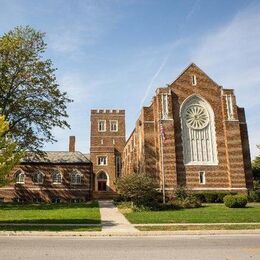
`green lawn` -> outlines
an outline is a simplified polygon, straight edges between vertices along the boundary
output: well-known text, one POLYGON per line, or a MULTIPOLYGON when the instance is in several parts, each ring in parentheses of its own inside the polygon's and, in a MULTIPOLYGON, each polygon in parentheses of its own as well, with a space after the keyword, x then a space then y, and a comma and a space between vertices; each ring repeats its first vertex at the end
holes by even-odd
POLYGON ((86 227, 68 226, 10 226, 0 225, 0 231, 49 231, 53 232, 68 231, 73 231, 77 232, 82 231, 101 231, 101 227, 86 227))
POLYGON ((182 231, 201 230, 243 230, 256 229, 260 229, 260 224, 239 224, 229 225, 225 224, 219 225, 215 224, 217 225, 202 225, 204 226, 198 225, 189 225, 161 226, 137 226, 136 228, 141 231, 182 231))
POLYGON ((84 203, 76 204, 4 204, 0 205, 0 224, 3 228, 4 223, 38 223, 45 224, 43 223, 76 224, 78 223, 83 224, 100 224, 100 215, 98 203, 95 201, 88 204, 84 203))
POLYGON ((251 204, 246 208, 228 208, 221 204, 207 204, 200 208, 163 211, 152 211, 130 212, 123 210, 122 211, 127 218, 131 223, 139 224, 148 223, 239 223, 243 223, 260 222, 260 204, 251 204))

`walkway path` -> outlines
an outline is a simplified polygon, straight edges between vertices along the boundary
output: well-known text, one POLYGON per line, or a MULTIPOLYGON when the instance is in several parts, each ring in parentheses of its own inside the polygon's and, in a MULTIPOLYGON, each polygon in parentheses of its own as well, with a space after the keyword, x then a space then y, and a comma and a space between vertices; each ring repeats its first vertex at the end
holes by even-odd
POLYGON ((124 232, 128 233, 139 232, 124 216, 117 208, 114 204, 112 200, 100 200, 99 203, 101 218, 102 232, 124 232))

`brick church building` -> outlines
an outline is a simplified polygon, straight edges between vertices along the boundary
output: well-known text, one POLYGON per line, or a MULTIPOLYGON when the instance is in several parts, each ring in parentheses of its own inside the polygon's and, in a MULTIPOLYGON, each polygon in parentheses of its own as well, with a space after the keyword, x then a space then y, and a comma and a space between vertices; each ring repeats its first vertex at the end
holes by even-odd
POLYGON ((123 153, 123 175, 133 172, 142 172, 152 175, 162 184, 164 179, 166 192, 173 190, 178 186, 185 186, 189 189, 196 190, 215 190, 244 191, 252 187, 252 173, 247 128, 244 109, 237 106, 236 99, 233 89, 225 89, 210 78, 199 68, 195 64, 191 64, 179 75, 175 81, 165 87, 157 89, 149 107, 144 107, 133 131, 126 143, 123 153))
POLYGON ((252 187, 252 173, 247 128, 244 109, 237 106, 236 99, 233 89, 225 89, 216 83, 194 64, 191 64, 179 75, 175 81, 165 87, 157 89, 149 107, 143 107, 134 129, 126 142, 125 135, 125 110, 91 110, 91 118, 90 155, 85 155, 75 150, 75 137, 70 137, 69 152, 46 152, 45 157, 41 158, 30 155, 22 160, 20 164, 10 173, 10 177, 16 181, 6 187, 0 188, 0 201, 61 202, 71 202, 86 201, 92 198, 111 198, 116 195, 115 180, 120 177, 134 172, 147 174, 154 177, 166 191, 172 191, 178 186, 184 186, 195 191, 212 190, 217 191, 221 190, 243 192, 252 187))

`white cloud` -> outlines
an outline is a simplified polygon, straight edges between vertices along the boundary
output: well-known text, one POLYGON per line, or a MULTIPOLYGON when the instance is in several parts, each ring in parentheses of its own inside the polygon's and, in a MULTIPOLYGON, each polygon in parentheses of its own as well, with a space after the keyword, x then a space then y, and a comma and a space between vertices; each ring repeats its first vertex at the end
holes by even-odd
POLYGON ((260 121, 256 119, 255 114, 260 111, 260 51, 260 5, 251 5, 246 9, 241 11, 228 23, 201 38, 199 46, 193 50, 193 60, 206 71, 220 84, 227 88, 234 88, 237 98, 239 106, 244 106, 247 112, 252 158, 257 154, 256 146, 256 142, 260 143, 260 121))
POLYGON ((60 17, 52 31, 51 30, 48 37, 49 39, 49 47, 58 52, 63 53, 71 53, 80 52, 80 48, 95 44, 99 38, 110 30, 116 23, 119 17, 117 13, 113 9, 113 2, 110 6, 108 2, 92 1, 76 1, 65 4, 62 1, 59 6, 64 11, 64 15, 60 17))

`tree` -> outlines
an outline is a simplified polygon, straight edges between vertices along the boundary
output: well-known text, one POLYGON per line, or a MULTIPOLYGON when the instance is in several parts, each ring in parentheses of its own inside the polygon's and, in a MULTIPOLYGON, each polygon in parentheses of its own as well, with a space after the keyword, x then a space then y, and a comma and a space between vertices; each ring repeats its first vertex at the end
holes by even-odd
POLYGON ((158 193, 159 186, 155 179, 144 174, 140 174, 135 173, 128 175, 127 175, 118 179, 116 183, 116 187, 118 194, 122 196, 124 199, 132 201, 136 206, 149 206, 153 207, 154 205, 157 201, 159 192, 158 193))
MULTIPOLYGON (((253 175, 255 180, 260 180, 260 155, 258 156, 256 156, 255 160, 252 161, 252 165, 253 175)), ((260 145, 256 146, 260 149, 260 145)))
POLYGON ((68 103, 73 101, 67 97, 67 93, 59 90, 54 72, 56 71, 50 59, 44 59, 43 56, 47 46, 44 40, 45 34, 35 30, 29 26, 25 27, 20 26, 4 34, 0 39, 0 112, 9 123, 9 127, 4 134, 11 133, 20 149, 39 151, 45 142, 52 142, 56 141, 51 132, 53 127, 65 128, 70 126, 65 119, 69 116, 66 111, 68 103))
POLYGON ((8 130, 9 126, 7 122, 5 120, 4 116, 0 116, 0 186, 4 186, 5 185, 9 182, 8 175, 13 168, 19 161, 23 155, 23 152, 19 151, 17 151, 17 146, 11 139, 4 136, 4 133, 8 130))

